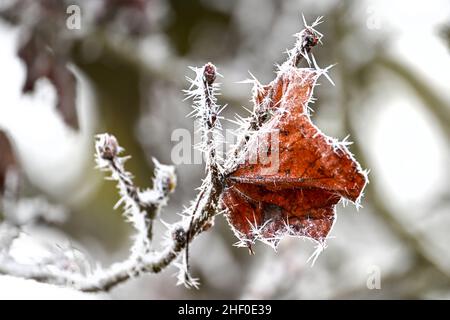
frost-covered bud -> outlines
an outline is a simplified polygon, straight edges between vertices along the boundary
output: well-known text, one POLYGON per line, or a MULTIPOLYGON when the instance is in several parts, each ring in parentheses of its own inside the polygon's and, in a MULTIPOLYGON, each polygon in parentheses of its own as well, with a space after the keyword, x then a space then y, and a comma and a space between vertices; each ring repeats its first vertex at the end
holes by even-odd
POLYGON ((161 185, 160 187, 162 192, 166 195, 173 192, 175 190, 176 184, 176 176, 174 175, 170 175, 172 176, 167 176, 162 178, 161 181, 161 185))
POLYGON ((154 188, 158 190, 162 195, 166 197, 166 196, 174 191, 176 187, 177 183, 177 178, 174 166, 161 164, 157 159, 153 158, 153 161, 155 165, 155 169, 154 188))
POLYGON ((98 154, 99 154, 102 159, 108 160, 112 160, 120 152, 120 148, 118 144, 117 140, 113 135, 107 134, 103 134, 98 136, 97 144, 96 145, 98 154))
POLYGON ((314 31, 312 28, 308 28, 306 29, 305 29, 303 34, 302 35, 302 47, 304 51, 309 52, 312 48, 312 47, 316 46, 319 41, 320 38, 319 37, 314 31))
POLYGON ((178 243, 183 243, 186 241, 186 237, 187 235, 185 230, 181 227, 178 227, 173 231, 172 236, 173 240, 177 242, 178 243))
POLYGON ((210 62, 208 62, 204 67, 204 71, 203 73, 204 79, 208 85, 212 85, 214 82, 216 78, 216 67, 210 62))

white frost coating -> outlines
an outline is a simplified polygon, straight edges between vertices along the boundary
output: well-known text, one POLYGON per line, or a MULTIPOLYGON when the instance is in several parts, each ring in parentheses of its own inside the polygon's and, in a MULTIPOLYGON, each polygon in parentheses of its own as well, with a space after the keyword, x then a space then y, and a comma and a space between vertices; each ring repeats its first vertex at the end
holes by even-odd
POLYGON ((184 258, 179 259, 175 266, 178 268, 177 277, 177 285, 182 284, 189 288, 193 287, 197 288, 199 284, 198 279, 194 278, 190 275, 188 259, 189 257, 189 244, 194 221, 204 221, 203 223, 212 223, 213 216, 210 211, 214 210, 217 214, 217 209, 215 201, 218 201, 218 193, 216 187, 221 184, 220 180, 224 173, 223 162, 223 156, 219 151, 224 142, 220 121, 222 118, 220 114, 226 106, 221 107, 217 103, 217 95, 220 95, 220 85, 215 82, 216 76, 221 76, 213 64, 209 63, 200 68, 194 67, 189 68, 195 72, 195 78, 186 77, 191 86, 185 91, 186 99, 193 99, 192 108, 194 109, 187 115, 195 118, 199 123, 199 131, 201 135, 201 142, 195 146, 205 156, 206 164, 205 168, 206 176, 202 181, 201 187, 197 188, 199 193, 195 201, 191 202, 190 206, 181 213, 182 220, 179 224, 179 228, 186 231, 186 247, 184 258), (207 203, 215 197, 213 208, 211 208, 211 203, 207 203))
MULTIPOLYGON (((213 82, 210 86, 204 79, 204 67, 188 67, 195 72, 195 78, 185 77, 190 84, 189 88, 183 91, 186 96, 184 100, 192 99, 192 111, 186 116, 196 118, 199 122, 198 129, 201 135, 201 142, 194 147, 205 155, 206 159, 206 170, 210 167, 213 162, 221 172, 223 172, 222 162, 223 163, 222 155, 218 151, 224 143, 224 138, 222 134, 222 127, 220 121, 223 118, 219 115, 227 106, 220 106, 217 102, 217 96, 220 95, 220 83, 213 82), (214 125, 210 128, 208 124, 215 116, 214 125), (214 159, 211 158, 212 151, 214 154, 214 159)), ((215 70, 215 74, 222 77, 222 75, 215 70)))
POLYGON ((200 285, 199 279, 197 278, 192 277, 185 262, 187 261, 184 259, 180 259, 180 262, 178 262, 174 263, 174 267, 178 270, 177 271, 174 275, 175 275, 177 279, 177 280, 176 286, 183 285, 188 289, 193 288, 198 289, 200 285))

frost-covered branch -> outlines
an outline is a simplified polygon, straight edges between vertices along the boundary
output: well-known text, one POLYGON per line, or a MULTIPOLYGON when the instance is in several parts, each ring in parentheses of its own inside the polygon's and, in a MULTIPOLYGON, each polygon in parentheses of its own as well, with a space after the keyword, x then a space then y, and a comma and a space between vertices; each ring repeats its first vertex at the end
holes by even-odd
POLYGON ((200 123, 200 127, 202 142, 196 147, 205 155, 206 161, 206 177, 199 189, 199 193, 196 199, 185 212, 186 216, 190 217, 187 235, 187 244, 184 262, 180 264, 179 282, 188 287, 197 286, 197 280, 191 277, 189 271, 189 243, 192 237, 196 236, 195 225, 196 221, 201 221, 201 225, 197 225, 198 230, 204 230, 208 228, 212 225, 212 218, 219 212, 218 207, 219 199, 223 189, 223 160, 217 151, 219 145, 223 140, 220 129, 219 115, 222 109, 217 103, 216 95, 218 94, 219 85, 215 81, 218 75, 216 67, 212 63, 208 63, 201 68, 190 68, 197 74, 194 79, 187 78, 191 83, 190 88, 185 91, 187 98, 193 98, 193 110, 191 113, 200 123))
POLYGON ((108 134, 97 135, 96 148, 96 161, 98 166, 101 170, 111 172, 110 179, 118 182, 118 187, 121 198, 114 208, 123 204, 125 217, 131 222, 141 238, 139 242, 142 247, 139 251, 145 251, 149 249, 152 236, 152 232, 153 220, 158 216, 161 209, 167 202, 169 193, 174 190, 176 183, 176 175, 173 167, 161 164, 155 159, 153 159, 155 166, 155 177, 153 181, 153 189, 141 191, 134 185, 131 174, 124 169, 124 162, 130 158, 119 156, 123 149, 119 146, 115 137, 108 134))
MULTIPOLYGON (((0 273, 24 277, 61 285, 71 285, 78 289, 86 291, 96 291, 107 290, 120 282, 148 269, 159 271, 167 260, 167 255, 158 260, 157 258, 160 254, 152 253, 150 246, 152 221, 158 214, 162 206, 166 204, 169 193, 174 190, 176 179, 173 167, 164 165, 155 160, 155 175, 153 188, 142 191, 133 184, 132 175, 125 170, 124 165, 127 157, 118 157, 122 150, 114 136, 107 134, 97 136, 96 147, 96 161, 100 169, 111 172, 111 179, 117 181, 121 199, 116 206, 123 204, 124 208, 124 215, 136 230, 130 256, 123 262, 114 264, 108 269, 99 268, 93 271, 88 268, 84 270, 67 270, 59 267, 57 261, 43 265, 24 265, 18 262, 9 254, 7 249, 16 236, 12 227, 8 228, 9 233, 1 232, 6 236, 2 238, 2 251, 0 257, 0 273)), ((5 229, 6 224, 2 224, 5 229)))
MULTIPOLYGON (((96 146, 96 161, 99 168, 111 173, 110 179, 117 182, 121 199, 115 207, 123 204, 125 217, 133 226, 136 232, 129 257, 124 261, 116 263, 105 269, 100 267, 93 269, 89 267, 78 270, 62 268, 56 261, 43 265, 30 265, 17 262, 9 253, 7 249, 17 236, 10 227, 8 236, 1 239, 5 244, 0 254, 0 274, 7 274, 59 285, 71 286, 79 290, 91 292, 106 291, 127 280, 143 273, 158 273, 177 259, 182 251, 197 235, 211 227, 213 217, 219 212, 218 205, 223 186, 220 157, 216 152, 219 123, 218 119, 220 111, 215 98, 218 85, 213 83, 217 75, 215 65, 208 64, 201 68, 193 68, 197 73, 196 79, 191 80, 192 85, 186 94, 194 99, 194 115, 201 123, 203 142, 197 147, 204 152, 207 160, 206 176, 201 186, 196 200, 183 212, 181 221, 174 224, 165 224, 168 230, 162 251, 154 251, 151 247, 151 229, 154 219, 158 217, 161 209, 167 202, 169 193, 174 190, 176 179, 174 167, 161 164, 155 160, 155 175, 153 188, 142 191, 134 185, 131 174, 125 170, 124 164, 128 157, 119 156, 123 150, 114 136, 107 134, 97 135, 96 146)), ((180 269, 179 282, 189 286, 197 286, 197 281, 190 276, 186 259, 174 264, 180 269)))

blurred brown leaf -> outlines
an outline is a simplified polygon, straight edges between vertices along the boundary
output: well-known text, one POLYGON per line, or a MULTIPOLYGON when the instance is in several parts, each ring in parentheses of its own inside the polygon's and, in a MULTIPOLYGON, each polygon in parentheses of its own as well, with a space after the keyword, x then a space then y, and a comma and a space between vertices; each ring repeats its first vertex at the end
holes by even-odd
POLYGON ((32 34, 27 40, 19 49, 18 55, 25 64, 26 68, 26 78, 22 91, 26 93, 33 91, 36 81, 41 78, 48 78, 56 89, 58 101, 56 107, 63 118, 64 122, 74 129, 78 129, 79 125, 76 108, 76 79, 73 73, 68 69, 66 60, 61 57, 56 56, 54 53, 38 35, 32 34))

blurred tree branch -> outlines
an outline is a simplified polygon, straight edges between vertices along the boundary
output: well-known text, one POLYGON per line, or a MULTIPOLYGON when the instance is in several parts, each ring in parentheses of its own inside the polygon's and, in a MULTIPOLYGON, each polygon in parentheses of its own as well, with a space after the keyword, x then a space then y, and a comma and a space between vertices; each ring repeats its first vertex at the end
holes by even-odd
POLYGON ((440 97, 438 93, 434 91, 432 87, 425 82, 422 78, 403 63, 395 59, 386 57, 385 55, 378 55, 374 62, 375 63, 391 72, 412 88, 417 96, 434 116, 437 122, 445 133, 447 138, 450 137, 450 104, 440 97))
MULTIPOLYGON (((122 64, 126 65, 129 70, 134 70, 139 73, 141 77, 148 77, 151 79, 159 79, 176 88, 183 88, 185 83, 183 78, 187 63, 183 58, 173 55, 168 56, 156 63, 150 63, 145 61, 139 53, 139 49, 136 42, 126 38, 119 38, 121 40, 113 41, 106 31, 98 28, 96 31, 87 35, 83 38, 75 41, 73 55, 78 64, 84 65, 83 48, 87 43, 94 43, 101 48, 104 56, 110 56, 119 60, 122 64)), ((242 98, 233 94, 232 92, 222 92, 221 100, 226 104, 233 105, 242 105, 242 98)))

